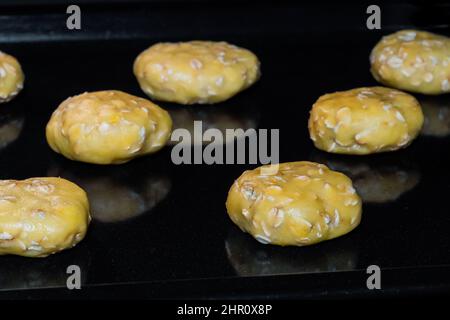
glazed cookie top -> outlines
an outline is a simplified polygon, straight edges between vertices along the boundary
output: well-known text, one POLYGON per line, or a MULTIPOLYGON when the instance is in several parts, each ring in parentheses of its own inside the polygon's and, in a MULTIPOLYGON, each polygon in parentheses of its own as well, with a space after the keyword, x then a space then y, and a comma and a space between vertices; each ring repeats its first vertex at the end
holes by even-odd
POLYGON ((152 46, 140 54, 136 59, 134 65, 134 72, 143 90, 152 97, 160 100, 176 102, 184 104, 201 103, 213 103, 225 100, 254 83, 259 78, 259 62, 256 56, 248 50, 231 45, 225 42, 196 41, 169 43, 160 43, 152 46))
POLYGON ((155 152, 164 146, 170 135, 172 122, 168 113, 150 101, 118 91, 111 90, 88 93, 69 98, 62 103, 54 112, 47 126, 47 139, 52 149, 71 159, 100 164, 125 162, 138 155, 155 152))
POLYGON ((79 187, 70 181, 59 178, 34 178, 23 180, 0 180, 0 254, 13 254, 34 257, 44 256, 73 246, 83 239, 90 221, 88 200, 85 192, 79 187))
POLYGON ((260 242, 284 245, 306 245, 337 237, 350 231, 359 224, 361 212, 361 201, 348 177, 338 172, 330 170, 324 165, 305 161, 279 164, 278 172, 274 175, 264 175, 260 168, 244 172, 234 183, 229 192, 226 205, 231 219, 243 230, 250 233, 260 242))
POLYGON ((365 87, 322 95, 313 106, 311 112, 309 122, 309 129, 311 138, 319 149, 331 152, 338 153, 365 154, 393 150, 406 146, 418 135, 423 123, 423 114, 420 106, 416 99, 410 95, 397 90, 381 87, 365 87))
POLYGON ((13 56, 7 54, 0 51, 0 103, 9 101, 23 88, 24 76, 23 72, 19 63, 13 56))
POLYGON ((372 67, 371 70, 375 78, 380 82, 405 90, 427 94, 436 94, 450 92, 450 38, 423 31, 411 30, 404 30, 384 37, 374 48, 370 57, 372 67))

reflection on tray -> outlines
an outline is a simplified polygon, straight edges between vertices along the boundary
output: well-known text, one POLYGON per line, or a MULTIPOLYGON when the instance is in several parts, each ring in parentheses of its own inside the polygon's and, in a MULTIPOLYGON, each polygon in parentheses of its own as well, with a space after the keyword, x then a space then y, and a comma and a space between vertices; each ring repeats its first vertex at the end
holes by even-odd
POLYGON ((283 247, 268 245, 263 245, 256 241, 252 237, 233 226, 229 233, 225 243, 226 253, 231 264, 239 276, 252 276, 284 274, 307 273, 342 271, 349 271, 357 268, 357 263, 358 253, 355 241, 348 237, 332 240, 322 244, 305 247, 283 247))
MULTIPOLYGON (((168 110, 173 120, 173 130, 183 128, 189 131, 192 137, 194 134, 194 121, 202 121, 202 130, 204 131, 211 128, 217 129, 225 136, 226 129, 241 129, 244 131, 248 129, 256 129, 258 122, 257 116, 255 110, 236 110, 236 108, 212 106, 195 106, 168 110)), ((179 143, 174 141, 169 141, 170 146, 179 143)), ((195 143, 192 138, 192 142, 195 143)))
POLYGON ((91 215, 93 219, 102 222, 118 222, 127 220, 136 217, 149 211, 164 199, 170 191, 171 185, 170 179, 164 175, 159 173, 144 171, 136 172, 132 170, 113 170, 116 168, 103 168, 99 170, 92 167, 88 170, 83 170, 74 163, 69 166, 53 165, 48 172, 48 176, 59 176, 67 179, 77 184, 85 190, 89 198, 91 215))
POLYGON ((3 110, 0 114, 0 151, 9 145, 16 140, 19 136, 22 130, 24 123, 24 116, 20 113, 14 112, 16 113, 8 112, 7 110, 3 110))
POLYGON ((327 165, 330 169, 344 173, 352 179, 355 188, 364 202, 371 203, 383 203, 393 201, 397 199, 403 194, 413 189, 420 182, 420 174, 418 170, 414 169, 414 164, 410 163, 406 164, 404 160, 384 162, 380 162, 373 159, 350 159, 335 155, 327 154, 323 152, 314 151, 312 156, 312 160, 327 165))
POLYGON ((450 99, 449 95, 445 95, 440 97, 428 97, 420 99, 420 101, 424 115, 424 124, 422 129, 421 134, 426 136, 443 137, 450 135, 450 99))
POLYGON ((68 277, 71 275, 67 273, 67 268, 72 265, 77 265, 80 269, 80 280, 81 286, 86 283, 88 278, 90 261, 91 257, 89 252, 86 247, 77 246, 77 248, 41 259, 39 258, 26 258, 14 256, 1 256, 2 262, 0 265, 0 289, 26 289, 56 287, 66 287, 68 277))

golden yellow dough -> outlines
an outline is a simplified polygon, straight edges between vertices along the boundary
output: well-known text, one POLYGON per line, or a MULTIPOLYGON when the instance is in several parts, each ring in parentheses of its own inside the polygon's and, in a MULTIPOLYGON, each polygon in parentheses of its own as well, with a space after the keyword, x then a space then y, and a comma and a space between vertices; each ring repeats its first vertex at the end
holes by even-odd
POLYGON ((383 37, 379 43, 375 46, 370 56, 371 66, 371 71, 376 80, 386 85, 413 92, 427 94, 439 94, 450 92, 450 38, 432 33, 414 30, 403 30, 387 36, 383 37))
POLYGON ((63 154, 67 158, 84 162, 100 164, 117 164, 126 162, 138 156, 156 152, 164 146, 170 137, 172 121, 168 113, 158 106, 147 100, 118 91, 110 90, 82 94, 67 99, 56 109, 47 125, 46 132, 47 140, 50 146, 55 152, 63 154))
POLYGON ((264 244, 268 243, 285 246, 289 245, 300 246, 309 245, 341 236, 351 231, 359 224, 361 217, 361 201, 354 188, 350 179, 345 175, 329 169, 325 165, 304 161, 279 164, 279 171, 274 175, 263 175, 261 169, 265 166, 244 172, 234 183, 229 192, 226 204, 228 213, 232 221, 244 231, 252 235, 255 239, 264 244))
POLYGON ((8 102, 13 98, 20 92, 23 87, 24 77, 21 67, 18 61, 12 56, 7 54, 0 51, 0 103, 8 102))
POLYGON ((397 90, 381 87, 364 87, 351 90, 326 94, 320 97, 312 107, 308 124, 310 136, 317 148, 329 152, 347 154, 368 154, 396 150, 408 146, 418 134, 423 124, 424 117, 420 106, 416 99, 410 95, 397 90))
POLYGON ((0 180, 0 255, 9 254, 31 257, 44 257, 49 255, 74 246, 84 238, 90 220, 88 199, 85 192, 79 187, 70 181, 59 178, 32 178, 24 180, 0 180))
POLYGON ((143 91, 152 98, 163 101, 175 102, 182 104, 210 104, 224 101, 250 86, 258 79, 260 74, 258 58, 251 51, 223 42, 197 41, 169 43, 158 43, 143 51, 136 59, 134 63, 134 73, 143 91))

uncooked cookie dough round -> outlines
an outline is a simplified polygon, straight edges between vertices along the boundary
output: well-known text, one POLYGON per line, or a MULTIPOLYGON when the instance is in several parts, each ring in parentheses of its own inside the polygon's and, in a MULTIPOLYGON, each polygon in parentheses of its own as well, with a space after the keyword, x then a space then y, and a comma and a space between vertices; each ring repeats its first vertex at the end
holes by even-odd
POLYGON ((0 51, 0 103, 8 102, 18 94, 23 87, 24 77, 21 67, 18 61, 12 56, 7 54, 0 51))
POLYGON ((134 62, 134 73, 143 91, 152 98, 163 101, 175 102, 182 104, 211 104, 226 100, 250 86, 259 78, 260 72, 258 59, 251 51, 223 42, 197 41, 169 43, 160 43, 152 46, 140 54, 134 62))
POLYGON ((364 87, 351 90, 326 94, 320 97, 312 107, 308 124, 310 136, 317 148, 329 152, 347 154, 366 154, 396 150, 408 146, 418 134, 423 124, 424 117, 420 105, 414 97, 398 90, 381 87, 364 87))
POLYGON ((84 238, 90 220, 88 199, 85 192, 79 187, 70 181, 59 178, 34 178, 23 180, 0 180, 0 255, 9 254, 31 257, 43 257, 74 246, 84 238))
POLYGON ((427 32, 412 30, 403 30, 387 36, 383 37, 379 43, 375 46, 370 56, 371 66, 371 71, 376 80, 386 85, 413 92, 427 94, 438 94, 450 92, 450 38, 443 36, 427 32))
POLYGON ((170 137, 172 121, 168 113, 158 106, 147 100, 118 91, 110 90, 82 94, 67 99, 56 109, 47 125, 46 132, 47 140, 50 146, 55 152, 63 154, 67 158, 84 162, 100 164, 117 164, 126 162, 135 157, 156 152, 164 146, 170 137))
POLYGON ((304 246, 339 237, 351 231, 359 224, 361 217, 361 199, 356 193, 349 178, 343 174, 329 169, 323 165, 311 162, 304 162, 280 163, 277 174, 267 175, 262 170, 265 166, 244 172, 234 183, 229 192, 226 205, 229 216, 236 225, 262 243, 267 244, 304 246))

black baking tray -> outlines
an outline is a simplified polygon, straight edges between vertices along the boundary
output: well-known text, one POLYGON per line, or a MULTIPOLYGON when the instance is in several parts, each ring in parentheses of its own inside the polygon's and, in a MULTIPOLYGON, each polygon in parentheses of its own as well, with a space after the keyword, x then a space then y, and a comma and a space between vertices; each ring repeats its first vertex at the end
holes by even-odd
POLYGON ((76 182, 87 190, 96 214, 85 239, 74 248, 44 259, 34 259, 11 256, 0 256, 0 298, 310 298, 388 296, 442 293, 450 291, 450 217, 448 208, 450 147, 450 95, 433 98, 415 95, 427 108, 427 121, 439 125, 439 130, 422 135, 405 150, 370 156, 336 156, 317 151, 308 137, 307 121, 311 104, 324 93, 377 84, 369 72, 369 52, 381 36, 403 28, 419 28, 449 35, 449 6, 445 3, 399 2, 382 4, 383 29, 367 31, 365 5, 333 2, 299 4, 288 2, 207 3, 199 1, 168 2, 150 1, 82 3, 82 31, 65 30, 65 5, 60 1, 30 4, 23 1, 0 4, 0 49, 18 57, 26 76, 25 88, 16 99, 0 107, 0 126, 9 132, 0 152, 0 179, 22 179, 39 176, 60 176, 76 182), (371 201, 364 201, 362 224, 347 236, 309 247, 278 247, 260 244, 239 230, 229 219, 224 205, 229 187, 240 174, 256 165, 176 165, 171 162, 171 147, 122 165, 100 166, 70 161, 50 150, 45 139, 45 126, 53 110, 67 97, 87 91, 117 89, 145 98, 132 73, 132 62, 142 50, 159 41, 179 41, 194 39, 224 40, 256 52, 262 63, 262 77, 255 85, 226 102, 210 106, 183 106, 158 102, 181 121, 203 120, 215 127, 227 122, 227 126, 280 129, 280 162, 307 160, 320 162, 350 175, 371 201), (366 288, 366 267, 377 264, 382 270, 382 289, 373 291, 366 288), (82 271, 82 290, 67 290, 68 265, 79 265, 82 271))

